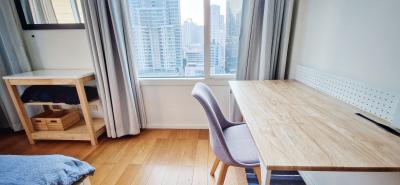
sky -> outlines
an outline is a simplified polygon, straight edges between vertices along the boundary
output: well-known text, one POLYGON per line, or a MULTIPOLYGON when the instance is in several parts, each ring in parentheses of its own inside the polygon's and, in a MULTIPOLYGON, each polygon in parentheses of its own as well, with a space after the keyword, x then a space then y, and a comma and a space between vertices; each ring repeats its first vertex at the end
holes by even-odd
MULTIPOLYGON (((204 25, 203 0, 180 0, 181 18, 181 22, 182 24, 185 20, 192 19, 196 24, 200 25, 204 25)), ((221 14, 225 16, 225 12, 226 0, 210 0, 210 4, 213 4, 220 5, 221 9, 221 14)))

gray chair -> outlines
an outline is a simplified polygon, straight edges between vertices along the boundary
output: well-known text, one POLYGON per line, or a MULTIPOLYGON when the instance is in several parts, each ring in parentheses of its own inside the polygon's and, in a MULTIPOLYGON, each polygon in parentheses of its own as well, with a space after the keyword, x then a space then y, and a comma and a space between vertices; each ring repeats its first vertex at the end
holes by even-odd
POLYGON ((259 160, 257 150, 246 123, 234 123, 227 120, 224 116, 212 92, 208 86, 202 83, 197 83, 192 91, 192 96, 196 98, 204 108, 208 119, 209 131, 211 146, 216 158, 211 169, 210 175, 213 176, 220 162, 222 163, 220 174, 217 181, 217 185, 222 185, 224 182, 228 167, 232 166, 248 168, 253 168, 260 182, 260 175, 259 160))

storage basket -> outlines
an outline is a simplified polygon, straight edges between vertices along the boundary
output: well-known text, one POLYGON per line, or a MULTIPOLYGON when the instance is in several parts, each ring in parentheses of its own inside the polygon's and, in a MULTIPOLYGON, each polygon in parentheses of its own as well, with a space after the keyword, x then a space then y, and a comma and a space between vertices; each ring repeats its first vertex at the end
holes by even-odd
POLYGON ((71 110, 60 110, 56 111, 50 110, 46 110, 45 112, 35 115, 32 119, 34 130, 41 131, 63 131, 67 129, 76 123, 80 121, 80 116, 78 110, 74 109, 69 109, 71 110))

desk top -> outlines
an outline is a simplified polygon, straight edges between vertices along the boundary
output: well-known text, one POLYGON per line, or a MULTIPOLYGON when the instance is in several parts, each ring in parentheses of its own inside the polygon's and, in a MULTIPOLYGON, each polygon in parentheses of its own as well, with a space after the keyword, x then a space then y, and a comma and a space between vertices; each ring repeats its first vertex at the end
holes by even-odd
POLYGON ((297 81, 280 81, 230 81, 230 86, 259 151, 261 159, 269 170, 293 170, 316 171, 400 171, 400 138, 385 131, 374 124, 356 115, 360 110, 341 101, 317 91, 297 81))
POLYGON ((93 75, 93 71, 87 70, 36 70, 38 71, 34 71, 17 74, 8 76, 4 76, 3 79, 14 80, 20 80, 41 79, 78 79, 93 75))

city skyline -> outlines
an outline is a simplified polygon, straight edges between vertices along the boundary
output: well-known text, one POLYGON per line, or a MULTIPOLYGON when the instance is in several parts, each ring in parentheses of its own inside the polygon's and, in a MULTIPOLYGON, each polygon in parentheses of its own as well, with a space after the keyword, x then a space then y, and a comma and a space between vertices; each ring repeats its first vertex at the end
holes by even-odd
MULTIPOLYGON (((187 0, 130 0, 129 5, 132 23, 134 57, 140 77, 195 77, 204 76, 204 26, 197 22, 194 17, 180 15, 185 13, 182 8, 187 0)), ((226 16, 225 11, 232 11, 230 0, 226 1, 218 0, 225 3, 224 7, 213 3, 210 6, 210 74, 234 74, 236 71, 237 49, 240 18, 238 13, 228 12, 226 16)), ((240 0, 231 0, 237 2, 240 0)))

